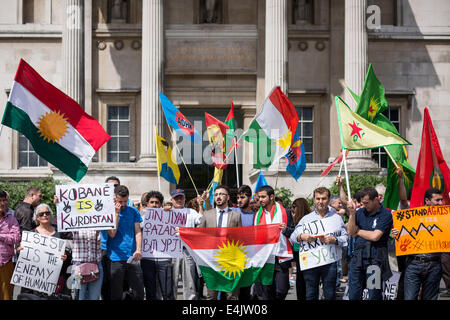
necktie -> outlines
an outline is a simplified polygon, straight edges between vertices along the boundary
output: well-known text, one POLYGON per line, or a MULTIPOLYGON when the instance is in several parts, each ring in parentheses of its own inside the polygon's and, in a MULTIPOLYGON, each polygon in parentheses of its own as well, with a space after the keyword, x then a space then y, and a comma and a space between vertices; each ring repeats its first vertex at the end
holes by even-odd
POLYGON ((225 213, 225 210, 220 210, 219 220, 218 223, 217 227, 222 227, 223 214, 225 213))

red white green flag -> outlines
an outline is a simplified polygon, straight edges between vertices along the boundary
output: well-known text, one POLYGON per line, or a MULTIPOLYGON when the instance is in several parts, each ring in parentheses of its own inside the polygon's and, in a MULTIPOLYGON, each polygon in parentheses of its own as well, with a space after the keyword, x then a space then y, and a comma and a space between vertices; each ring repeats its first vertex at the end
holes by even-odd
POLYGON ((180 228, 181 239, 185 242, 190 252, 201 272, 207 287, 212 290, 231 292, 240 287, 247 287, 256 282, 260 282, 264 285, 272 284, 275 260, 275 252, 280 235, 280 224, 275 224, 258 226, 244 227, 212 228, 180 228))
POLYGON ((2 124, 20 132, 30 141, 36 153, 62 171, 78 183, 87 172, 89 163, 94 155, 103 144, 111 138, 105 131, 96 119, 85 113, 79 104, 61 91, 45 80, 27 63, 21 58, 2 120, 2 124))

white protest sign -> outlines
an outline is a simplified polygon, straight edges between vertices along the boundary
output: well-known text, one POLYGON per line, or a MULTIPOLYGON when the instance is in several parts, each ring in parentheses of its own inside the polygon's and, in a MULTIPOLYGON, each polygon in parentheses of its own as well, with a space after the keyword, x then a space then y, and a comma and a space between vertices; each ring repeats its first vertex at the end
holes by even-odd
MULTIPOLYGON (((382 287, 383 288, 382 295, 383 300, 393 300, 395 299, 398 287, 398 284, 401 273, 399 272, 392 271, 393 275, 386 281, 383 282, 382 287)), ((369 298, 369 294, 368 289, 364 288, 362 295, 362 300, 368 300, 369 298)), ((349 286, 347 284, 345 291, 345 292, 342 298, 344 300, 349 300, 348 291, 349 286)))
POLYGON ((302 233, 310 234, 317 237, 316 241, 312 242, 302 241, 300 243, 299 253, 300 269, 305 270, 329 264, 340 260, 342 256, 342 251, 339 245, 321 243, 324 235, 332 235, 336 237, 340 235, 341 224, 342 222, 341 216, 334 215, 330 217, 321 219, 318 218, 314 220, 303 223, 301 228, 303 228, 302 233))
POLYGON ((175 230, 176 227, 184 227, 186 224, 188 212, 189 209, 176 209, 165 211, 160 208, 147 208, 143 221, 143 236, 142 257, 162 258, 173 258, 182 257, 182 247, 180 237, 176 235, 175 230))
POLYGON ((83 230, 106 230, 115 228, 114 187, 113 183, 107 183, 103 184, 86 184, 64 185, 57 185, 55 189, 58 202, 56 205, 57 211, 57 224, 59 232, 67 232, 83 230))
POLYGON ((21 243, 22 250, 16 263, 14 272, 11 280, 11 284, 46 293, 51 295, 55 291, 63 262, 61 258, 65 251, 66 241, 61 239, 41 234, 35 232, 23 231, 21 243))

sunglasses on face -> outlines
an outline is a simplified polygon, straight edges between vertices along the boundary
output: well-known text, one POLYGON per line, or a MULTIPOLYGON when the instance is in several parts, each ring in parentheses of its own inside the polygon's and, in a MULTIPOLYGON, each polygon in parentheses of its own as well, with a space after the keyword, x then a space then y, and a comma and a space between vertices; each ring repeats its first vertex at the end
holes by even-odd
POLYGON ((48 216, 49 216, 52 214, 48 211, 44 211, 46 212, 41 212, 37 214, 40 218, 41 217, 45 215, 48 216))

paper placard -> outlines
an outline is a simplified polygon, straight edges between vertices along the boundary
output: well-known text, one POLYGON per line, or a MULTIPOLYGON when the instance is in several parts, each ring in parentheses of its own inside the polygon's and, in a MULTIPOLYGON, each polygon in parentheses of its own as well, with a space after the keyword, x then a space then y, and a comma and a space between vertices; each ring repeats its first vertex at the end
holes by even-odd
POLYGON ((57 211, 57 224, 59 232, 68 232, 84 230, 106 230, 115 228, 114 188, 113 183, 107 183, 103 184, 90 184, 56 185, 56 195, 59 201, 56 205, 57 211))
POLYGON ((143 257, 160 258, 173 258, 182 257, 182 246, 180 237, 175 232, 175 227, 185 227, 189 210, 190 209, 176 209, 165 211, 161 208, 147 208, 143 221, 143 244, 142 253, 143 257))
POLYGON ((61 258, 65 251, 66 241, 58 238, 45 235, 36 232, 22 231, 21 249, 11 281, 11 284, 46 293, 51 295, 55 291, 63 262, 61 258))

